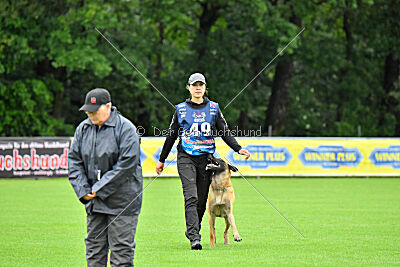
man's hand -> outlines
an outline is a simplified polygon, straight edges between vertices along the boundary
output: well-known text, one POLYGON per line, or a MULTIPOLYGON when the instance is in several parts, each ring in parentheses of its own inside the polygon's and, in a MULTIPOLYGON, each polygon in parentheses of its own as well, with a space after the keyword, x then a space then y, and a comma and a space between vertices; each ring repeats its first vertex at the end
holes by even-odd
POLYGON ((164 169, 164 163, 160 162, 158 162, 156 166, 156 171, 159 176, 164 169))
POLYGON ((244 149, 242 149, 238 151, 239 154, 244 155, 246 160, 250 157, 250 152, 249 154, 248 150, 244 149))
POLYGON ((90 194, 88 194, 84 196, 83 197, 84 200, 88 201, 94 198, 95 196, 96 198, 96 193, 92 191, 92 193, 90 194))

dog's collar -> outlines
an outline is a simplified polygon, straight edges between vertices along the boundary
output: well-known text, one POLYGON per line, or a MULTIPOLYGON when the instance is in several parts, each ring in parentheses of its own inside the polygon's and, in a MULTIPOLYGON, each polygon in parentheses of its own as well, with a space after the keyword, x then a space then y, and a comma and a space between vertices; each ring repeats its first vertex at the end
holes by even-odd
POLYGON ((223 189, 214 189, 213 187, 213 190, 220 192, 225 192, 227 189, 228 188, 232 186, 226 186, 228 187, 224 187, 223 189))

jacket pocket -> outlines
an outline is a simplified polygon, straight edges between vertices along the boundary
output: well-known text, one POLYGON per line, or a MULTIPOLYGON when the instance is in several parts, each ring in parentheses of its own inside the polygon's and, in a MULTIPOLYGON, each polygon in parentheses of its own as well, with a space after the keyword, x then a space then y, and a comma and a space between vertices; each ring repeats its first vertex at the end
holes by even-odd
POLYGON ((194 165, 193 164, 181 163, 182 164, 178 164, 178 172, 180 177, 192 182, 196 180, 196 169, 194 165))

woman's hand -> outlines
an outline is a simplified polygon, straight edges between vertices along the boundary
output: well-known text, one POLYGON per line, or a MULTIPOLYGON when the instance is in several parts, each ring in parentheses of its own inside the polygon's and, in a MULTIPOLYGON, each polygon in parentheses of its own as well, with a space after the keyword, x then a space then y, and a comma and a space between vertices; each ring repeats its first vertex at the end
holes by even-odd
POLYGON ((238 151, 239 154, 244 155, 246 160, 250 157, 250 152, 249 154, 248 150, 244 149, 242 149, 238 151))
POLYGON ((160 162, 158 162, 156 166, 156 171, 158 175, 160 175, 164 168, 164 163, 160 162))

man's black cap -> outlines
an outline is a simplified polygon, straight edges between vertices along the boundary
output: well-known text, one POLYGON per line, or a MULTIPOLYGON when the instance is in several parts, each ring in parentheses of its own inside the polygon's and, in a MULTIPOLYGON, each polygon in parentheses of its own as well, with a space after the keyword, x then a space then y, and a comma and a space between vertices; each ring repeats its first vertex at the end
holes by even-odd
POLYGON ((101 88, 97 88, 90 91, 86 94, 85 103, 79 110, 82 111, 90 112, 94 112, 98 110, 101 105, 111 102, 111 98, 110 93, 105 89, 101 88))

